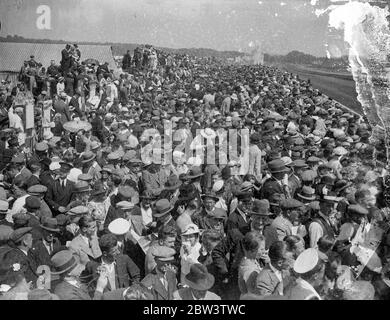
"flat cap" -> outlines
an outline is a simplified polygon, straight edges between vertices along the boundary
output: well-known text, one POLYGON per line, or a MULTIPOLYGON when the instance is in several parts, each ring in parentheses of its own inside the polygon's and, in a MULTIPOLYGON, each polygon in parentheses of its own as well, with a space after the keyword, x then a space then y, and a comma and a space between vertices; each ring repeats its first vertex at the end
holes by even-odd
POLYGON ((305 161, 301 159, 299 159, 292 161, 293 162, 289 165, 292 167, 301 168, 307 168, 308 166, 305 161))
POLYGON ((122 218, 118 218, 114 220, 108 225, 108 229, 112 234, 117 235, 123 235, 127 233, 130 229, 130 222, 127 220, 122 218))
POLYGON ((285 199, 280 202, 280 204, 281 208, 286 209, 291 209, 303 207, 304 205, 303 203, 295 199, 289 198, 290 199, 285 199))
POLYGON ((30 209, 34 210, 35 209, 39 209, 41 206, 41 200, 38 198, 34 196, 28 196, 25 201, 25 205, 26 209, 30 209))
POLYGON ((25 213, 20 212, 15 214, 12 217, 13 221, 15 225, 23 225, 27 224, 31 216, 25 213))
POLYGON ((14 242, 14 243, 18 243, 23 237, 25 235, 29 233, 31 233, 32 229, 31 227, 21 227, 23 228, 19 228, 15 230, 14 230, 10 236, 10 240, 14 242))
POLYGON ((93 177, 89 174, 81 174, 78 176, 78 180, 81 181, 85 181, 87 182, 92 181, 93 177))
POLYGON ((307 160, 308 163, 318 163, 322 160, 319 158, 314 156, 310 156, 307 160))
POLYGON ((34 185, 28 188, 27 191, 28 193, 33 194, 41 194, 46 193, 48 189, 47 188, 46 186, 42 185, 37 184, 39 185, 34 185))
POLYGON ((13 229, 13 228, 7 225, 0 225, 0 241, 6 241, 10 240, 10 237, 14 230, 13 229))
POLYGON ((175 260, 175 257, 176 251, 172 248, 165 246, 157 246, 152 249, 152 254, 156 260, 163 261, 161 262, 166 262, 175 260))
POLYGON ((17 164, 23 164, 25 162, 25 158, 23 154, 17 154, 19 155, 15 155, 12 159, 11 162, 17 164))

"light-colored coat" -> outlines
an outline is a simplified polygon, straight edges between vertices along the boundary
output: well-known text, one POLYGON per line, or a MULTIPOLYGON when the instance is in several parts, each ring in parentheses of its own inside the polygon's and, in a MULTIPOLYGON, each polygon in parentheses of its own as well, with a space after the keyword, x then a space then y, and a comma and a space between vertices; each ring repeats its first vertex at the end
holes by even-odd
POLYGON ((71 242, 69 246, 69 248, 75 255, 79 260, 80 263, 86 265, 89 261, 94 260, 98 258, 102 255, 102 253, 100 249, 97 237, 93 237, 90 241, 91 246, 88 246, 88 245, 84 240, 81 235, 77 235, 71 242))

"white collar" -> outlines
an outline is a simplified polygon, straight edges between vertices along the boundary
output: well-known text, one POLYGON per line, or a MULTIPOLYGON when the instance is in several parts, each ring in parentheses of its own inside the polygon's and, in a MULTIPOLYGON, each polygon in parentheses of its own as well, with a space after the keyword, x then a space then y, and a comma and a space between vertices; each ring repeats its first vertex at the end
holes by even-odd
POLYGON ((87 244, 89 247, 90 242, 89 238, 81 234, 80 235, 80 236, 87 244))

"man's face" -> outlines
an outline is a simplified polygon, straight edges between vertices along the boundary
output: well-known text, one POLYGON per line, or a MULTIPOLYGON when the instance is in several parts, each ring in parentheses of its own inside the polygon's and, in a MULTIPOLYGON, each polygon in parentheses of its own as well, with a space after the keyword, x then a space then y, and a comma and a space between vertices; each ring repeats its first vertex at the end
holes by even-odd
POLYGON ((262 231, 264 228, 264 220, 262 216, 257 215, 253 215, 252 217, 251 215, 252 224, 251 222, 252 230, 257 231, 262 231))
POLYGON ((45 230, 43 230, 43 236, 46 242, 51 243, 54 241, 55 234, 56 233, 51 231, 45 230))
POLYGON ((118 248, 118 245, 115 245, 115 246, 109 249, 108 252, 103 252, 104 257, 109 261, 114 261, 116 256, 119 254, 120 254, 120 252, 118 248))
POLYGON ((206 198, 204 201, 204 205, 206 210, 211 211, 214 209, 215 205, 215 200, 211 198, 206 198))
POLYGON ((162 245, 165 246, 172 248, 174 248, 176 238, 174 237, 169 236, 167 237, 163 240, 162 245))
POLYGON ((96 228, 96 222, 94 221, 91 222, 86 225, 88 226, 83 227, 83 231, 86 236, 89 237, 93 236, 95 234, 96 228))
POLYGON ((183 235, 181 236, 182 244, 187 244, 192 247, 197 243, 197 234, 192 234, 188 235, 183 235))
POLYGON ((32 234, 28 233, 29 234, 26 234, 23 240, 25 246, 30 249, 32 248, 33 241, 32 234))
POLYGON ((246 212, 250 212, 250 211, 252 207, 252 200, 244 200, 240 202, 241 204, 242 211, 243 210, 246 212))
POLYGON ((201 299, 205 297, 206 296, 207 290, 198 290, 191 288, 192 293, 196 299, 201 299))

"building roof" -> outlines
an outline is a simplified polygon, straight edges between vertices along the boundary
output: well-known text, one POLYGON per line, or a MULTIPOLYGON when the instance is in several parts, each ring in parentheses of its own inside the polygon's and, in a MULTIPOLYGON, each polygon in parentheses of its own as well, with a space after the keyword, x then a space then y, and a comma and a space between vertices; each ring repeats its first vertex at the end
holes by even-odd
MULTIPOLYGON (((50 64, 50 60, 55 60, 56 64, 59 65, 61 60, 61 51, 65 48, 65 44, 35 43, 22 43, 0 42, 0 72, 19 72, 25 60, 29 60, 31 55, 35 55, 35 61, 40 62, 46 69, 50 64)), ((112 52, 111 47, 107 45, 78 45, 81 52, 81 61, 88 59, 97 59, 100 63, 109 62, 109 69, 117 69, 112 52)))

